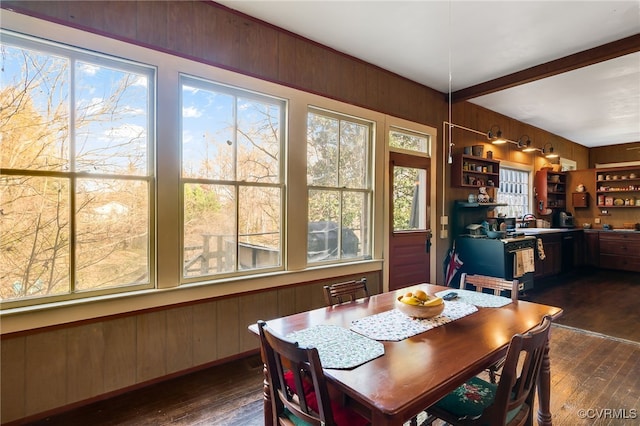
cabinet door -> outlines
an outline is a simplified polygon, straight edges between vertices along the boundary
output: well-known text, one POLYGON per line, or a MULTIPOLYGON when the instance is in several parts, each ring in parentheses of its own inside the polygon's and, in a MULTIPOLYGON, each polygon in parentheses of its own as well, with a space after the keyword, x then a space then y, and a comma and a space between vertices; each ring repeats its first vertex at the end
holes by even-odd
POLYGON ((586 244, 586 262, 587 266, 599 267, 599 237, 597 232, 585 232, 584 236, 586 244))

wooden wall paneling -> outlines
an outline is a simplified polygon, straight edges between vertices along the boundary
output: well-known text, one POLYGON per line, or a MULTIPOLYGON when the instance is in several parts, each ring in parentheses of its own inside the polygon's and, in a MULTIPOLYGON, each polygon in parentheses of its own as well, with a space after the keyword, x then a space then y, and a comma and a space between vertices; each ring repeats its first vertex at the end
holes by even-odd
MULTIPOLYGON (((112 32, 128 39, 135 39, 137 34, 137 2, 113 1, 108 1, 103 4, 102 10, 104 17, 104 24, 105 28, 112 32)), ((156 30, 163 27, 157 27, 156 30)))
POLYGON ((217 348, 218 358, 225 358, 239 353, 239 342, 238 337, 240 332, 245 332, 245 330, 240 330, 239 321, 239 309, 240 297, 231 297, 222 299, 217 302, 217 319, 216 324, 217 348))
POLYGON ((231 65, 234 68, 243 70, 253 75, 257 74, 262 76, 263 78, 272 79, 277 76, 278 62, 277 58, 278 50, 276 30, 269 26, 264 25, 252 20, 244 20, 241 24, 236 27, 233 45, 234 59, 231 65))
POLYGON ((70 1, 68 4, 68 16, 63 17, 73 23, 102 32, 107 32, 111 33, 110 29, 105 26, 104 12, 104 8, 109 7, 108 2, 100 1, 95 2, 91 1, 70 1))
POLYGON ((295 79, 296 71, 295 66, 297 54, 296 51, 296 45, 297 39, 288 33, 277 33, 277 39, 278 51, 277 55, 278 65, 277 76, 276 80, 282 82, 288 82, 289 86, 295 79))
POLYGON ((168 310, 166 318, 167 325, 166 330, 166 371, 168 374, 188 369, 193 366, 193 306, 189 305, 187 306, 182 306, 168 310))
POLYGON ((25 390, 24 394, 25 404, 25 415, 31 415, 65 405, 67 400, 66 392, 67 362, 67 347, 66 342, 67 328, 33 334, 26 337, 25 358, 25 390))
POLYGON ((193 306, 193 335, 193 365, 199 365, 204 364, 218 359, 217 346, 217 302, 213 301, 204 303, 200 303, 193 306))
POLYGON ((166 48, 183 54, 193 56, 193 51, 194 27, 193 23, 195 19, 195 11, 201 9, 196 7, 194 2, 168 2, 167 11, 167 20, 165 30, 167 34, 166 48))
POLYGON ((155 311, 141 314, 137 316, 136 339, 136 375, 137 383, 143 382, 160 377, 166 374, 166 335, 165 330, 167 326, 166 321, 166 311, 155 311))
POLYGON ((166 46, 167 42, 167 13, 168 3, 161 1, 136 1, 136 21, 135 25, 136 31, 135 39, 144 44, 155 46, 166 46))
POLYGON ((278 296, 278 317, 287 316, 296 313, 296 292, 294 287, 285 287, 277 290, 278 296))
POLYGON ((383 103, 381 100, 385 94, 385 86, 380 74, 374 67, 364 66, 363 75, 365 87, 365 91, 363 103, 373 110, 379 111, 383 111, 383 103))
POLYGON ((224 19, 220 17, 221 13, 218 8, 210 7, 205 7, 200 9, 194 18, 193 45, 193 53, 195 57, 201 58, 208 62, 218 63, 218 52, 220 45, 220 21, 224 19))
POLYGON ((593 148, 590 151, 590 163, 589 167, 595 167, 596 164, 602 164, 622 162, 636 162, 640 161, 640 142, 632 142, 634 143, 623 144, 613 149, 609 146, 593 148))
POLYGON ((255 335, 247 330, 248 326, 255 323, 261 319, 267 321, 274 318, 278 318, 278 295, 277 290, 265 291, 267 292, 253 293, 243 296, 240 301, 239 312, 239 343, 241 352, 245 352, 259 347, 259 342, 255 335))
POLYGON ((26 361, 25 363, 26 339, 24 336, 12 337, 14 338, 5 339, 0 342, 0 372, 1 376, 0 385, 0 423, 4 424, 10 421, 25 417, 25 389, 26 361))
POLYGON ((137 375, 137 358, 138 354, 136 333, 137 335, 137 323, 136 316, 129 316, 108 320, 103 322, 104 350, 103 365, 100 367, 103 375, 104 392, 111 392, 131 385, 139 382, 137 375))
POLYGON ((48 0, 40 1, 23 1, 17 0, 13 1, 9 0, 10 1, 3 0, 3 3, 7 3, 18 6, 21 9, 35 11, 39 13, 59 19, 67 20, 69 19, 68 4, 70 2, 62 1, 52 1, 48 0))
POLYGON ((103 323, 97 322, 77 326, 68 329, 67 338, 67 372, 66 376, 67 396, 67 404, 72 403, 102 394, 104 390, 104 377, 103 373, 105 345, 103 331, 103 323))
POLYGON ((361 105, 364 97, 364 82, 362 78, 358 78, 356 71, 356 67, 357 61, 349 57, 338 54, 338 55, 327 54, 328 61, 325 70, 326 74, 324 78, 326 82, 325 90, 333 97, 352 104, 361 105))
POLYGON ((308 90, 314 93, 322 93, 330 95, 327 91, 328 80, 338 78, 339 76, 329 74, 329 62, 336 60, 334 56, 328 55, 326 49, 320 46, 301 39, 296 39, 294 43, 295 52, 294 61, 288 65, 293 67, 294 74, 291 82, 296 87, 308 90))

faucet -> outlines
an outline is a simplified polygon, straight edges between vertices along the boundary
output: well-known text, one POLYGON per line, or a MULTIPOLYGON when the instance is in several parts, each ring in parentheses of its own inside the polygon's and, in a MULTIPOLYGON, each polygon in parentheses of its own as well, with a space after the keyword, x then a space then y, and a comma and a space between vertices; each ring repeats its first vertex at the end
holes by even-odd
POLYGON ((528 214, 524 214, 521 220, 521 227, 524 228, 528 227, 528 223, 525 221, 530 220, 535 220, 536 218, 533 214, 527 213, 528 214))

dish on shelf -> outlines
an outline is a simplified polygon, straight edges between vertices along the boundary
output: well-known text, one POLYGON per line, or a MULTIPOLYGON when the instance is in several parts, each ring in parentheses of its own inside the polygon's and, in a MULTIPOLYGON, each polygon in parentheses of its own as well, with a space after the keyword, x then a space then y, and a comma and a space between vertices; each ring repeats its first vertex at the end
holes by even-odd
POLYGON ((616 206, 620 206, 624 205, 624 200, 620 198, 615 198, 614 201, 614 205, 616 206))

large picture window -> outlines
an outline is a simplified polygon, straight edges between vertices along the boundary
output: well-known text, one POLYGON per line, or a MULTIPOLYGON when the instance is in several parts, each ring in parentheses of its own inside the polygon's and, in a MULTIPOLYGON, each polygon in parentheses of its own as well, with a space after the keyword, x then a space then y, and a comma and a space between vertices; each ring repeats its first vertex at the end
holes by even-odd
POLYGON ((52 43, 44 42, 3 31, 1 44, 2 76, 0 80, 0 131, 2 135, 0 188, 2 236, 0 242, 0 296, 5 301, 17 301, 35 298, 46 300, 148 287, 153 283, 152 245, 153 165, 155 70, 150 67, 52 43))
POLYGON ((370 168, 371 141, 373 132, 373 123, 320 110, 313 109, 308 112, 307 133, 307 174, 308 196, 308 239, 307 258, 310 263, 333 261, 357 258, 367 258, 371 256, 371 212, 372 194, 370 168))
POLYGON ((282 152, 286 106, 284 101, 190 77, 182 76, 182 148, 184 277, 188 278, 282 267, 283 192, 284 184, 282 152))

